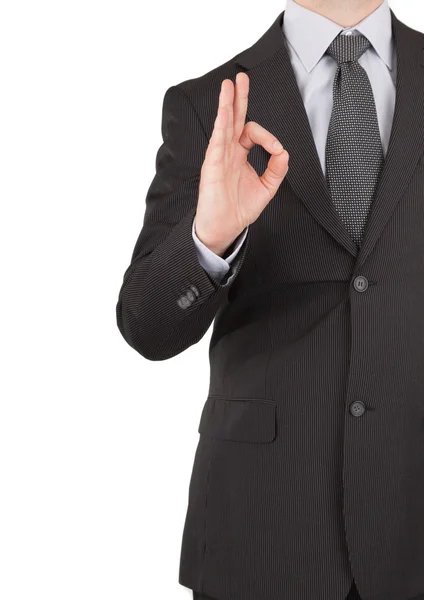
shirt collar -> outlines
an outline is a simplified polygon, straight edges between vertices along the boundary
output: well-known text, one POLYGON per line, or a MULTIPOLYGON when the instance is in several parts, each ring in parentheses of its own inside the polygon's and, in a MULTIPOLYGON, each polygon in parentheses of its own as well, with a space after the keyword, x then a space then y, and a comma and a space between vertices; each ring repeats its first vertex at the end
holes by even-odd
POLYGON ((357 31, 367 37, 378 54, 390 70, 392 69, 392 42, 392 23, 388 0, 384 0, 380 6, 354 27, 343 27, 328 18, 321 15, 300 5, 294 0, 287 0, 283 23, 283 32, 304 66, 307 72, 311 71, 319 61, 332 41, 341 31, 348 30, 357 31))

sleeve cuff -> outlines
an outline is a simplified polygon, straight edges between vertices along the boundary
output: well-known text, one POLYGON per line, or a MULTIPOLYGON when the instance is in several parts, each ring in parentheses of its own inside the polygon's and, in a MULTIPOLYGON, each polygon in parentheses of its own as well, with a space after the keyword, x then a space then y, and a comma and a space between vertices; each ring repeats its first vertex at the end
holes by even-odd
POLYGON ((195 232, 195 219, 194 217, 192 227, 192 235, 195 245, 199 261, 201 265, 211 276, 218 277, 224 276, 229 270, 232 262, 239 252, 248 232, 248 227, 239 235, 234 242, 234 249, 229 256, 225 258, 221 257, 213 252, 205 245, 200 241, 195 232))

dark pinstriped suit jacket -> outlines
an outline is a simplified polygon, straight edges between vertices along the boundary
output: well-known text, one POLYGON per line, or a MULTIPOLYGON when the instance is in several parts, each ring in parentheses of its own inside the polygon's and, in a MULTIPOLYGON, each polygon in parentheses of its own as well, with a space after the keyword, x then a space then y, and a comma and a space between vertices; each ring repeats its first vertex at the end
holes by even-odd
MULTIPOLYGON (((361 249, 357 250, 332 205, 303 103, 281 33, 284 11, 254 45, 205 75, 170 87, 165 94, 163 109, 163 143, 157 153, 157 171, 147 194, 144 222, 120 291, 117 307, 118 326, 127 342, 149 361, 172 358, 200 340, 213 322, 210 350, 210 385, 199 423, 200 436, 194 460, 182 544, 179 583, 218 600, 339 600, 347 595, 353 577, 363 600, 405 600, 424 593, 424 34, 405 25, 391 12, 397 50, 398 74, 395 113, 385 165, 361 249), (289 171, 276 196, 250 228, 233 281, 216 281, 200 267, 190 229, 196 210, 200 170, 215 118, 221 81, 242 70, 250 75, 250 93, 247 120, 257 121, 280 139, 290 154, 289 171), (351 413, 351 404, 361 402, 366 409, 360 417, 351 413)), ((258 172, 264 171, 268 158, 266 151, 256 145, 248 157, 258 172)))

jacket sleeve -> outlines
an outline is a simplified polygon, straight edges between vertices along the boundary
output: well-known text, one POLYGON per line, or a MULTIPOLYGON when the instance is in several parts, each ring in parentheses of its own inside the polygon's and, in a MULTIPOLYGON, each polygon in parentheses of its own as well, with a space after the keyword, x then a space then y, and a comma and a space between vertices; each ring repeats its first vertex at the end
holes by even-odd
POLYGON ((248 235, 237 257, 234 267, 223 278, 210 275, 200 264, 192 234, 192 226, 196 211, 201 168, 209 140, 197 114, 183 90, 176 85, 169 88, 165 93, 162 112, 162 134, 163 142, 156 154, 156 173, 147 192, 143 224, 134 248, 130 264, 124 274, 116 308, 117 325, 126 342, 144 357, 150 360, 163 360, 173 357, 199 341, 208 329, 221 305, 226 301, 228 293, 242 265, 249 241, 248 235))

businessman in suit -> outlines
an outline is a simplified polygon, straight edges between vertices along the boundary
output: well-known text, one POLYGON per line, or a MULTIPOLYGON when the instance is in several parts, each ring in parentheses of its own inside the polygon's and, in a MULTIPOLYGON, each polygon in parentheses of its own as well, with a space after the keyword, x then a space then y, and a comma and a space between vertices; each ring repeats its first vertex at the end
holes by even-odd
POLYGON ((126 341, 147 360, 166 360, 199 341, 213 322, 209 352, 211 381, 199 421, 199 440, 194 459, 181 552, 179 582, 193 590, 193 600, 397 600, 424 599, 424 34, 399 21, 385 0, 288 0, 286 8, 255 44, 206 74, 170 87, 164 95, 162 125, 163 143, 157 152, 156 173, 147 194, 144 222, 123 281, 117 305, 117 323, 126 341))

